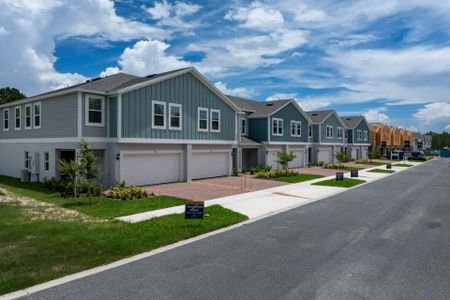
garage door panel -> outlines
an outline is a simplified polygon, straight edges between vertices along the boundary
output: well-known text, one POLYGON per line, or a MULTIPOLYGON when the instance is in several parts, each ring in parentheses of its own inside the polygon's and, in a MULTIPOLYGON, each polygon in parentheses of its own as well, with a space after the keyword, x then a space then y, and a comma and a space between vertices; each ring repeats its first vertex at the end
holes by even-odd
POLYGON ((292 152, 296 157, 293 161, 289 163, 289 167, 292 168, 299 168, 304 167, 304 152, 303 150, 300 150, 296 151, 292 151, 292 152))
POLYGON ((278 151, 269 151, 267 155, 267 166, 271 166, 273 171, 281 168, 281 166, 278 162, 278 157, 277 155, 278 151))
POLYGON ((330 163, 331 161, 331 149, 320 149, 318 155, 318 160, 319 162, 322 161, 325 163, 330 163))
POLYGON ((192 155, 192 179, 197 179, 215 177, 224 176, 228 176, 230 172, 230 165, 231 153, 227 152, 203 152, 195 153, 195 151, 192 155))

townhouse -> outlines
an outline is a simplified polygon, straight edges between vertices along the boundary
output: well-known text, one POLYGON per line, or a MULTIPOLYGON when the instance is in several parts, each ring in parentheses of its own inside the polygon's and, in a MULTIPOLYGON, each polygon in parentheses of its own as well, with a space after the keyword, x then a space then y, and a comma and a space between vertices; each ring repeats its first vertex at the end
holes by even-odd
POLYGON ((346 135, 345 133, 346 152, 348 156, 355 160, 360 159, 367 159, 371 138, 372 140, 370 126, 365 117, 363 116, 348 116, 346 117, 341 117, 342 122, 345 124, 346 135))

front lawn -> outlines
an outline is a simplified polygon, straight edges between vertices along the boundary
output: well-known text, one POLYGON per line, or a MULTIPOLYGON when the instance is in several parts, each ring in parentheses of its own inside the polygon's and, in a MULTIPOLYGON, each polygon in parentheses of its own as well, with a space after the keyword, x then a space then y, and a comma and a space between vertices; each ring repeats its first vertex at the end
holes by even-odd
POLYGON ((100 197, 92 197, 92 206, 88 206, 88 197, 70 198, 61 197, 58 193, 48 189, 41 183, 25 183, 16 178, 4 176, 0 176, 0 187, 5 188, 14 193, 33 198, 38 200, 55 204, 61 207, 73 209, 92 216, 102 218, 112 218, 165 208, 184 204, 186 200, 168 196, 159 196, 140 199, 123 201, 124 200, 117 200, 100 197))
POLYGON ((355 186, 366 182, 363 180, 348 178, 345 177, 343 181, 337 181, 334 178, 329 180, 321 181, 311 184, 314 185, 325 186, 338 187, 343 187, 347 188, 355 186))
POLYGON ((380 169, 371 169, 373 170, 369 170, 368 172, 377 173, 395 173, 395 171, 394 170, 380 169))
POLYGON ((282 182, 293 183, 298 183, 311 180, 320 178, 325 177, 321 175, 309 174, 297 174, 299 175, 289 176, 288 176, 273 178, 273 180, 282 182))
POLYGON ((411 164, 397 163, 398 164, 394 164, 393 166, 400 167, 411 167, 415 166, 411 164))
MULTIPOLYGON (((183 214, 165 216, 133 224, 104 218, 105 213, 94 212, 97 208, 91 210, 89 215, 84 214, 82 209, 74 210, 65 208, 54 199, 35 185, 30 185, 30 189, 7 186, 3 177, 1 187, 8 191, 7 196, 0 196, 0 295, 50 280, 98 266, 208 232, 244 221, 247 217, 217 205, 205 208, 205 213, 209 215, 203 220, 185 220, 183 214), (29 198, 30 194, 47 199, 43 202, 29 198), (97 213, 102 217, 93 216, 97 213)), ((122 201, 122 203, 127 204, 142 200, 122 201)), ((127 209, 112 207, 114 211, 127 209)), ((102 203, 98 206, 111 207, 102 203)), ((87 206, 79 206, 84 209, 89 210, 87 206)))
POLYGON ((357 164, 369 165, 376 166, 380 166, 385 164, 386 163, 371 161, 356 161, 357 164))

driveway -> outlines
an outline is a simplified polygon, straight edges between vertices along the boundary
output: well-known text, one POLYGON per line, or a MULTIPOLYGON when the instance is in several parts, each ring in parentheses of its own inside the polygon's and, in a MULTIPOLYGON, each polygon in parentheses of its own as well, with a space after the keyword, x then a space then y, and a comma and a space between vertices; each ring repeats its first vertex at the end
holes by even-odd
POLYGON ((235 299, 450 299, 450 259, 448 250, 450 245, 450 159, 440 159, 424 164, 389 177, 301 207, 177 248, 119 267, 30 295, 30 299, 235 299))
POLYGON ((156 185, 145 187, 147 191, 157 194, 165 195, 197 201, 202 201, 225 197, 255 191, 286 185, 286 183, 269 180, 255 178, 254 176, 248 175, 246 176, 242 175, 240 176, 220 177, 207 179, 195 180, 189 183, 175 183, 156 185))

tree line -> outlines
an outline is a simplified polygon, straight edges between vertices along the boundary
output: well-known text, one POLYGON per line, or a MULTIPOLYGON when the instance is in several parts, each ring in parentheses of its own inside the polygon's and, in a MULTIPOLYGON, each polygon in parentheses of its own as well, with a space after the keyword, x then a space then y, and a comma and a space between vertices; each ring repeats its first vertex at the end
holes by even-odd
POLYGON ((0 105, 19 100, 26 98, 26 96, 17 89, 15 88, 7 87, 3 87, 5 88, 0 88, 0 105))
POLYGON ((431 135, 432 137, 432 148, 435 149, 441 149, 445 147, 450 147, 450 133, 443 131, 442 133, 430 132, 427 133, 427 135, 431 135))

